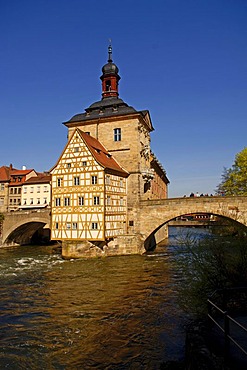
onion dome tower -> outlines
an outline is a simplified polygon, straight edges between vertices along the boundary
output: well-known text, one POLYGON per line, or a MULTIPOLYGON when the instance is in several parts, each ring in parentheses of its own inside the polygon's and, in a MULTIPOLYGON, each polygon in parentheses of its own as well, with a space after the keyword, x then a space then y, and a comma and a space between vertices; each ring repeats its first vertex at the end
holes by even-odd
POLYGON ((102 69, 102 75, 100 78, 102 81, 102 99, 110 97, 118 97, 118 83, 121 77, 118 74, 119 71, 117 66, 113 63, 112 58, 112 48, 111 43, 108 47, 108 63, 103 66, 102 69))
MULTIPOLYGON (((102 93, 101 100, 95 102, 85 109, 85 113, 80 113, 75 115, 68 121, 63 123, 68 127, 72 127, 76 121, 77 122, 88 121, 92 119, 101 119, 104 117, 109 117, 134 113, 138 112, 132 107, 119 98, 118 85, 121 78, 118 73, 119 71, 118 67, 113 63, 112 58, 112 48, 111 43, 108 47, 108 60, 106 64, 102 67, 102 74, 100 78, 102 82, 102 93)), ((146 110, 144 114, 146 114, 146 110)))

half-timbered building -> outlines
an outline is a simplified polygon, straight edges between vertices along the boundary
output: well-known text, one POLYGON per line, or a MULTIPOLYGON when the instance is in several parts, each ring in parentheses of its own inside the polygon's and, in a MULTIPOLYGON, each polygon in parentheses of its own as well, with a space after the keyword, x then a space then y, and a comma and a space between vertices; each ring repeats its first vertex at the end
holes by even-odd
POLYGON ((81 241, 85 240, 97 242, 113 238, 126 232, 126 214, 127 210, 126 191, 126 179, 129 173, 123 169, 99 141, 88 134, 79 129, 75 129, 56 165, 51 171, 52 177, 52 231, 51 238, 57 240, 76 240, 81 241))

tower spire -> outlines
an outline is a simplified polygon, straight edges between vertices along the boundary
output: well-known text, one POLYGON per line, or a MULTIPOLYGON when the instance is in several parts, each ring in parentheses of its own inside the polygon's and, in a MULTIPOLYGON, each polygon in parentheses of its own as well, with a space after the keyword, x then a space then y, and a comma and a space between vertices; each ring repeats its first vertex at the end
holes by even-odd
POLYGON ((108 63, 103 66, 102 71, 103 75, 99 78, 102 80, 102 99, 110 97, 118 97, 118 83, 120 79, 120 77, 118 74, 118 67, 113 63, 112 58, 112 49, 111 40, 109 40, 108 53, 108 63))
POLYGON ((111 63, 112 63, 112 50, 111 39, 109 39, 108 54, 108 62, 111 63))

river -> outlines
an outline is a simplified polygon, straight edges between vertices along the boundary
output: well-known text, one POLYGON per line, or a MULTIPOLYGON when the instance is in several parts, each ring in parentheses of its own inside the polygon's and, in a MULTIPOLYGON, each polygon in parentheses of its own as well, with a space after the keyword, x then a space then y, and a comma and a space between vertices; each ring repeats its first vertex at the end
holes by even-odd
POLYGON ((184 326, 186 319, 184 312, 179 308, 177 297, 180 276, 173 263, 175 256, 175 241, 176 228, 172 228, 168 246, 159 247, 154 253, 142 256, 111 257, 95 259, 63 260, 59 254, 53 254, 51 246, 25 246, 0 250, 0 267, 1 289, 0 316, 1 323, 0 330, 1 343, 0 354, 0 369, 44 369, 48 370, 53 369, 121 369, 159 369, 162 362, 183 359, 185 338, 184 326))

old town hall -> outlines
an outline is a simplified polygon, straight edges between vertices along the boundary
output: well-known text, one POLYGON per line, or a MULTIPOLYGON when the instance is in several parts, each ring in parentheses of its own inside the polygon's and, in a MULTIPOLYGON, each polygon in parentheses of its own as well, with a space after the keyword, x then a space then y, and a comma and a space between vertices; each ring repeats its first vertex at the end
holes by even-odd
POLYGON ((169 182, 165 171, 150 148, 150 134, 153 130, 149 110, 137 111, 120 99, 118 90, 120 78, 118 68, 112 59, 112 49, 111 44, 108 48, 108 62, 102 67, 102 98, 85 109, 85 112, 74 116, 64 124, 68 129, 68 141, 59 159, 51 171, 52 177, 52 200, 51 239, 62 241, 63 257, 88 257, 92 256, 143 253, 144 249, 141 231, 139 227, 139 204, 140 200, 167 198, 167 187, 169 182))

